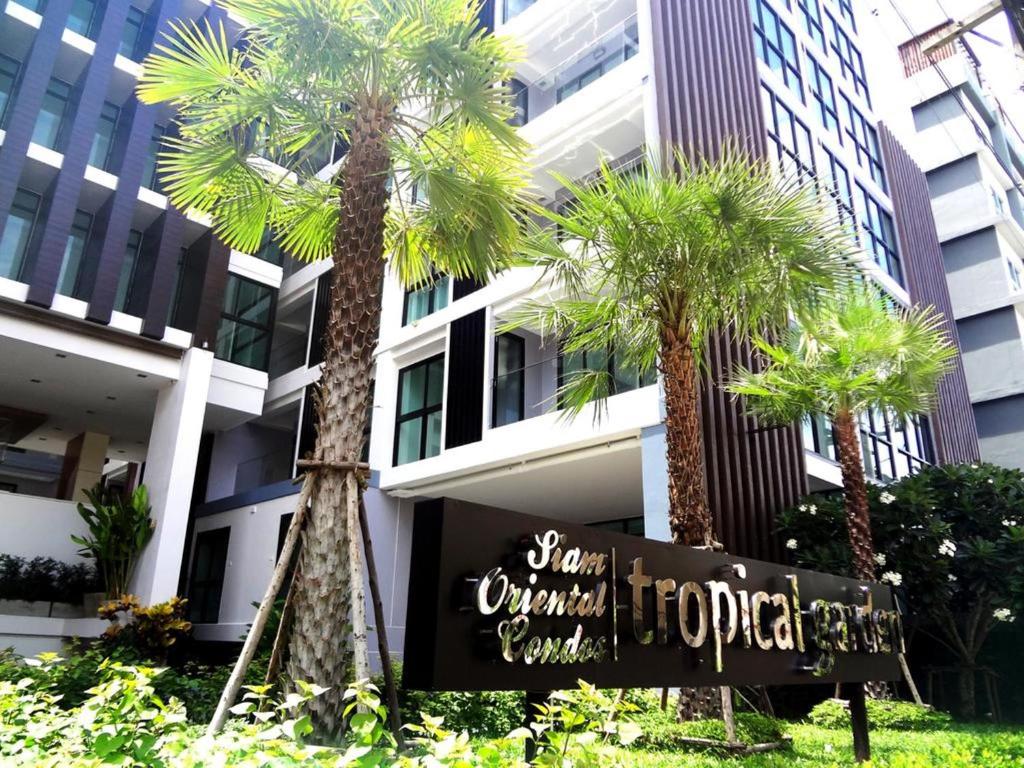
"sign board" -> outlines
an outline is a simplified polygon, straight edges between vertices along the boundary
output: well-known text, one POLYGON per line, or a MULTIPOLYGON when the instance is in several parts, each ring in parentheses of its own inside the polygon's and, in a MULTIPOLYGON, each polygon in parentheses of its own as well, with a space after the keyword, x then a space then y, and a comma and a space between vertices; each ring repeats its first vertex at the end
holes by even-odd
POLYGON ((607 688, 784 684, 898 679, 898 653, 903 647, 902 622, 887 586, 670 544, 449 499, 419 502, 415 514, 403 667, 405 687, 432 690, 549 690, 574 687, 580 679, 607 688))

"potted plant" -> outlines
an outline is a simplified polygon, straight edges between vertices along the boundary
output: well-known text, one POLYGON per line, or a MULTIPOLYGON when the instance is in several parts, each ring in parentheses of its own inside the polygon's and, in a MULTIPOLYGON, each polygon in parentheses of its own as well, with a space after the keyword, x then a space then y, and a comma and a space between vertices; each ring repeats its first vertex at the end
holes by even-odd
POLYGON ((79 554, 95 561, 107 598, 116 599, 127 593, 130 580, 139 556, 153 534, 154 526, 146 487, 142 484, 129 496, 113 493, 99 486, 85 492, 92 507, 79 503, 78 511, 90 530, 87 537, 71 536, 72 541, 80 546, 79 554))

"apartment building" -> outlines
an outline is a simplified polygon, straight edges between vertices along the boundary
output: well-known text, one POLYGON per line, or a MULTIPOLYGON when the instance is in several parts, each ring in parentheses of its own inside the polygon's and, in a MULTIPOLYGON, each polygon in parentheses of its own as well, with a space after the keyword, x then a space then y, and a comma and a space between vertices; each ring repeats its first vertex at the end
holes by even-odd
MULTIPOLYGON (((295 462, 316 440, 311 398, 319 373, 330 263, 299 264, 269 247, 253 257, 222 248, 198 218, 172 210, 146 177, 153 140, 171 116, 135 104, 130 92, 137 62, 70 28, 69 0, 49 0, 43 14, 8 0, 0 40, 20 40, 0 166, 20 164, 18 173, 0 173, 0 208, 11 221, 26 190, 41 202, 26 220, 56 243, 70 243, 77 209, 43 202, 72 199, 91 222, 77 270, 87 276, 78 296, 60 293, 70 267, 37 267, 4 280, 0 323, 34 323, 32 330, 0 325, 0 342, 16 370, 0 370, 0 403, 12 412, 4 439, 13 449, 12 477, 30 459, 51 465, 51 487, 24 486, 0 498, 3 509, 68 502, 22 495, 63 496, 96 473, 132 482, 142 461, 160 524, 138 578, 144 599, 164 599, 178 589, 189 596, 198 638, 231 641, 242 633, 265 586, 297 496, 295 462), (70 109, 65 152, 31 141, 45 90, 14 87, 31 73, 43 84, 57 72, 72 94, 92 94, 89 109, 70 109), (107 170, 89 162, 107 102, 128 114, 111 135, 134 137, 107 170), (138 232, 141 272, 147 293, 120 300, 115 285, 138 232), (98 86, 88 76, 103 56, 107 78, 98 86), (70 467, 83 474, 77 483, 58 479, 70 467), (152 356, 163 368, 143 368, 152 356), (76 71, 59 69, 77 58, 76 71)), ((848 0, 497 0, 486 5, 486 24, 521 41, 527 53, 516 69, 517 123, 532 149, 533 182, 548 206, 572 204, 551 173, 586 180, 605 158, 626 169, 648 148, 674 143, 693 154, 713 155, 730 139, 829 190, 863 251, 863 272, 896 302, 949 306, 944 282, 927 279, 941 258, 923 177, 899 143, 875 118, 858 35, 859 9, 848 0)), ((431 287, 410 291, 387 278, 366 454, 373 473, 366 499, 392 644, 401 650, 413 507, 417 499, 446 496, 658 538, 668 538, 662 403, 657 380, 617 366, 613 350, 606 355, 568 356, 537 328, 498 332, 515 306, 547 289, 533 270, 517 268, 483 285, 440 277, 431 287), (561 376, 584 365, 608 367, 617 384, 605 410, 562 419, 556 393, 561 376)), ((712 345, 703 390, 703 423, 710 503, 729 552, 778 558, 773 515, 810 489, 837 488, 841 480, 828 425, 818 420, 780 430, 759 426, 717 385, 735 362, 749 360, 750 348, 721 340, 712 345)), ((979 450, 961 369, 945 381, 933 416, 903 424, 882 413, 865 415, 861 433, 867 470, 880 483, 906 474, 928 462, 976 459, 979 450)), ((198 0, 157 0, 141 12, 139 51, 169 17, 218 13, 198 0)), ((95 27, 111 41, 127 33, 128 4, 110 0, 95 27)), ((28 245, 19 261, 59 261, 58 252, 28 245)), ((3 230, 0 265, 14 262, 3 230)))
POLYGON ((963 352, 964 365, 983 459, 1024 470, 1024 219, 1024 140, 985 78, 985 71, 968 38, 961 38, 926 53, 923 47, 953 26, 948 20, 904 42, 899 49, 904 73, 903 98, 911 109, 915 159, 925 171, 942 251, 944 269, 963 352))

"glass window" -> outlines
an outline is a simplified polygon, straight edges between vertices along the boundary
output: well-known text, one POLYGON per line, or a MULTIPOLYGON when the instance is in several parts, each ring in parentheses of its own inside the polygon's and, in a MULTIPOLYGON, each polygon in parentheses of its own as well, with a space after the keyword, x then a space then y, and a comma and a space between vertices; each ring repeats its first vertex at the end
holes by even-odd
POLYGON ((762 103, 769 143, 774 150, 773 154, 784 172, 794 174, 805 180, 814 179, 816 172, 813 145, 810 131, 767 86, 762 85, 762 103))
POLYGON ((64 254, 57 282, 56 292, 62 295, 83 298, 80 295, 84 281, 82 279, 86 274, 88 270, 84 269, 84 259, 90 231, 92 224, 92 215, 78 209, 75 214, 72 226, 67 240, 64 254))
POLYGON ((901 420, 894 415, 877 410, 862 414, 860 421, 860 441, 867 473, 876 480, 889 481, 914 473, 931 461, 931 440, 926 418, 901 420))
POLYGON ((13 101, 20 65, 16 60, 0 54, 0 128, 5 127, 9 104, 13 101))
POLYGON ((808 34, 824 52, 825 48, 824 33, 822 23, 821 12, 818 0, 798 0, 797 4, 804 21, 805 28, 808 34))
POLYGON ((833 461, 837 460, 837 456, 831 423, 822 416, 817 414, 805 418, 802 425, 804 448, 811 450, 820 455, 833 461))
MULTIPOLYGON (((599 79, 605 74, 633 57, 638 51, 638 27, 634 24, 626 28, 619 44, 614 47, 613 51, 595 64, 581 72, 571 74, 568 80, 559 86, 556 91, 556 103, 559 103, 580 90, 599 79)), ((605 47, 601 46, 595 51, 595 55, 603 51, 605 47)))
POLYGON ((403 314, 403 325, 407 325, 442 309, 448 305, 449 295, 449 279, 447 275, 442 275, 434 278, 432 283, 421 288, 406 291, 404 299, 403 314))
POLYGON ((856 187, 856 196, 858 219, 860 225, 861 245, 872 254, 877 264, 896 281, 902 284, 902 272, 893 220, 890 214, 858 183, 856 187))
POLYGON ((26 256, 32 237, 41 198, 33 193, 19 188, 16 192, 0 242, 0 276, 15 280, 20 280, 26 256))
POLYGON ((102 109, 90 153, 88 164, 103 170, 109 170, 109 166, 120 113, 119 107, 109 102, 105 102, 102 109))
POLYGON ((62 134, 63 120, 71 95, 71 86, 56 78, 51 78, 43 99, 42 106, 37 118, 32 137, 32 141, 45 147, 59 151, 62 134))
POLYGON ((87 37, 91 37, 94 31, 94 18, 96 15, 96 5, 94 0, 72 0, 71 9, 67 20, 66 27, 74 32, 87 37))
POLYGON ((832 0, 833 4, 838 7, 841 15, 849 24, 852 29, 856 32, 857 28, 852 5, 852 0, 832 0))
POLYGON ((523 420, 525 407, 524 396, 525 374, 525 342, 523 338, 513 334, 506 333, 495 337, 495 350, 492 413, 492 427, 498 427, 523 420))
POLYGON ((506 22, 518 15, 534 4, 538 0, 503 0, 502 9, 503 7, 502 21, 506 22))
POLYGON ((754 44, 760 58, 774 71, 778 73, 788 87, 803 100, 802 85, 795 38, 791 30, 782 22, 774 11, 762 0, 751 0, 751 11, 754 27, 754 44))
POLYGON ((140 41, 146 13, 134 6, 130 6, 128 12, 122 32, 122 36, 119 46, 119 54, 134 61, 139 53, 140 41))
POLYGON ((1024 290, 1024 274, 1018 261, 1009 256, 1006 256, 1006 263, 1010 279, 1010 283, 1014 292, 1024 290))
POLYGON ((838 115, 832 79, 812 56, 807 56, 809 90, 816 106, 816 111, 823 126, 841 139, 838 122, 838 115))
POLYGON ((237 364, 266 371, 269 363, 269 354, 276 293, 273 288, 229 273, 224 304, 217 336, 216 357, 237 364))
POLYGON ((278 266, 282 266, 285 258, 280 246, 273 240, 271 231, 269 229, 264 232, 259 248, 253 255, 257 258, 278 266))
POLYGON ((161 150, 163 136, 165 131, 165 127, 161 125, 155 125, 152 133, 145 160, 142 179, 142 186, 155 191, 160 191, 159 176, 157 170, 157 161, 158 155, 161 150))
POLYGON ((179 251, 175 267, 174 285, 168 309, 167 318, 167 324, 176 327, 180 325, 177 321, 177 316, 181 298, 185 274, 185 264, 187 255, 187 251, 183 246, 179 251))
POLYGON ((440 454, 443 406, 444 356, 439 355, 399 371, 398 402, 394 456, 394 465, 400 465, 440 454))
POLYGON ((195 538, 195 551, 189 588, 189 620, 198 623, 216 623, 218 619, 224 579, 230 535, 230 526, 201 532, 195 538))
POLYGON ((880 146, 876 129, 870 125, 861 112, 855 107, 847 96, 840 92, 840 122, 842 131, 855 148, 858 165, 868 170, 872 178, 882 189, 886 189, 886 185, 882 163, 880 146))
POLYGON ((849 37, 837 23, 834 17, 826 10, 825 15, 828 46, 839 60, 843 77, 852 83, 856 92, 870 105, 871 101, 861 52, 851 41, 849 37))
MULTIPOLYGON (((563 387, 573 375, 583 371, 605 371, 611 376, 609 395, 619 394, 656 383, 657 376, 656 371, 652 369, 641 375, 637 369, 626 366, 617 360, 615 355, 602 350, 588 350, 581 352, 560 352, 558 359, 558 387, 563 387)), ((564 407, 564 403, 559 402, 559 408, 564 407)))
POLYGON ((113 307, 115 311, 127 312, 131 300, 135 274, 140 259, 142 243, 142 233, 136 230, 131 230, 127 241, 124 259, 122 263, 113 307))
POLYGON ((509 85, 512 99, 512 103, 515 109, 515 114, 509 121, 512 125, 521 126, 525 125, 529 120, 529 89, 527 84, 517 79, 512 79, 509 85))
POLYGON ((824 150, 829 162, 830 182, 828 190, 835 202, 839 219, 845 224, 852 227, 856 221, 850 178, 847 169, 829 150, 824 150))

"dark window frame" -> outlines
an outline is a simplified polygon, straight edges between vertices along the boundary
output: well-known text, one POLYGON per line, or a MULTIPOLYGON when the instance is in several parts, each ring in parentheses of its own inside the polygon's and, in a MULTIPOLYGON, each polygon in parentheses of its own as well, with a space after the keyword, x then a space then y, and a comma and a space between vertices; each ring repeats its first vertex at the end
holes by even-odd
POLYGON ((817 43, 823 52, 827 51, 825 41, 824 26, 822 20, 819 0, 797 0, 797 5, 803 18, 805 29, 810 37, 817 43))
POLYGON ((520 422, 525 419, 525 338, 513 333, 504 333, 494 336, 494 354, 492 384, 491 428, 494 428, 520 422), (518 375, 519 384, 518 413, 518 418, 498 424, 498 416, 497 387, 498 379, 497 368, 500 343, 502 339, 514 341, 519 350, 520 368, 507 372, 502 376, 518 375))
MULTIPOLYGON (((21 187, 16 187, 8 217, 9 219, 17 204, 18 193, 33 197, 35 202, 24 250, 18 258, 17 269, 7 278, 20 282, 24 282, 26 268, 30 261, 31 251, 37 228, 40 222, 40 215, 43 202, 42 195, 21 187)), ((4 234, 0 233, 0 243, 4 234)))
POLYGON ((790 164, 795 165, 800 178, 806 181, 814 180, 817 174, 813 135, 809 127, 778 96, 771 88, 762 83, 762 106, 764 113, 766 132, 770 143, 774 148, 776 156, 783 167, 788 170, 790 164), (789 138, 783 137, 782 124, 779 115, 780 110, 786 113, 788 123, 792 128, 789 138), (809 156, 803 157, 801 149, 805 149, 809 156), (801 134, 804 140, 800 141, 801 134))
POLYGON ((868 171, 870 176, 883 191, 887 189, 877 129, 869 123, 860 110, 855 106, 850 98, 840 90, 839 94, 841 131, 853 144, 858 165, 868 171))
POLYGON ((638 54, 639 50, 638 27, 633 24, 623 30, 624 41, 621 46, 617 48, 594 65, 557 88, 554 103, 558 104, 596 82, 610 72, 638 54))
POLYGON ((443 439, 444 421, 442 417, 442 437, 438 453, 431 456, 426 455, 427 428, 428 418, 432 413, 444 413, 444 365, 445 353, 441 352, 400 369, 398 379, 395 406, 395 421, 392 466, 414 463, 438 455, 444 450, 443 439), (424 406, 404 414, 400 413, 404 381, 411 371, 424 366, 426 370, 424 382, 424 406), (421 421, 419 450, 416 458, 399 464, 400 429, 402 424, 417 420, 421 421), (442 361, 441 371, 442 381, 441 396, 437 404, 426 405, 427 395, 430 389, 430 366, 438 360, 442 361))
POLYGON ((15 102, 20 88, 21 78, 23 71, 21 62, 14 58, 4 54, 0 54, 0 63, 8 63, 12 65, 11 84, 10 89, 2 111, 0 111, 0 129, 4 129, 8 118, 11 113, 12 104, 15 102))
POLYGON ((803 79, 799 58, 798 44, 795 35, 781 17, 762 0, 751 0, 751 11, 754 33, 754 42, 758 57, 773 71, 777 73, 788 88, 803 102, 803 79), (774 27, 776 34, 770 38, 765 22, 766 17, 771 20, 770 26, 774 27), (787 40, 792 50, 792 59, 786 54, 787 40), (773 57, 777 60, 778 65, 773 63, 773 57))
POLYGON ((447 307, 452 303, 451 290, 452 281, 448 275, 433 275, 431 283, 415 289, 406 289, 403 298, 402 325, 406 326, 412 322, 417 322, 447 307), (409 320, 410 299, 417 294, 427 294, 428 311, 415 319, 409 320), (438 305, 438 298, 441 286, 446 292, 444 305, 438 305))
MULTIPOLYGON (((229 273, 228 280, 235 280, 255 285, 269 292, 270 302, 265 325, 228 312, 226 307, 222 307, 218 327, 218 343, 220 335, 220 329, 225 322, 231 322, 251 328, 258 331, 264 331, 267 335, 267 342, 263 360, 260 365, 252 365, 236 361, 233 356, 225 358, 217 356, 218 358, 232 363, 257 370, 267 371, 269 366, 270 351, 278 297, 276 289, 261 282, 249 279, 233 273, 229 273)), ((224 294, 226 299, 229 292, 226 287, 224 294)))
POLYGON ((824 13, 827 21, 826 28, 828 32, 826 36, 829 51, 834 54, 839 61, 842 74, 845 79, 853 84, 855 92, 860 95, 871 107, 870 91, 868 87, 862 53, 838 23, 830 12, 826 9, 824 13))
POLYGON ((110 171, 111 161, 114 156, 115 144, 117 143, 121 121, 122 110, 120 106, 108 101, 104 101, 97 124, 97 129, 94 135, 92 144, 90 145, 89 160, 92 161, 92 150, 96 143, 97 138, 100 136, 99 128, 103 121, 107 119, 107 113, 111 108, 115 112, 108 146, 100 165, 92 165, 104 171, 110 171))
MULTIPOLYGON (((69 110, 75 97, 75 89, 73 85, 55 76, 50 76, 44 94, 44 99, 48 96, 52 96, 63 101, 63 106, 60 116, 56 135, 53 140, 53 144, 49 146, 40 145, 59 153, 63 152, 69 126, 67 118, 69 110), (67 89, 66 96, 51 90, 55 82, 67 89)), ((33 127, 31 141, 36 144, 35 129, 42 111, 42 106, 36 117, 36 123, 33 127)))
MULTIPOLYGON (((606 355, 606 364, 605 369, 610 378, 611 384, 608 395, 610 397, 657 384, 657 374, 654 368, 648 371, 646 376, 654 376, 654 381, 644 381, 645 374, 637 373, 637 385, 622 389, 618 388, 618 381, 616 377, 615 358, 614 352, 608 351, 606 355)), ((565 385, 566 375, 564 364, 566 353, 560 348, 557 357, 557 386, 559 390, 565 385)), ((585 350, 568 354, 579 354, 583 356, 583 362, 579 370, 591 370, 586 361, 587 353, 596 353, 596 350, 585 350)), ((559 395, 556 409, 560 410, 564 408, 564 402, 559 395)))
POLYGON ((820 122, 825 129, 833 133, 841 143, 842 135, 839 124, 838 104, 836 98, 833 80, 814 56, 808 54, 808 89, 815 104, 820 122))
POLYGON ((864 238, 860 241, 866 245, 876 263, 899 284, 903 285, 903 268, 894 218, 865 188, 860 182, 856 182, 854 191, 858 210, 858 234, 864 238))
POLYGON ((231 529, 230 525, 201 531, 196 534, 188 591, 190 620, 195 623, 218 623, 227 565, 231 529), (218 575, 198 580, 196 572, 204 538, 209 541, 215 538, 213 545, 218 546, 217 554, 223 546, 222 566, 218 575), (205 598, 212 590, 216 595, 215 603, 212 611, 205 598), (197 596, 202 594, 202 600, 197 596), (219 541, 222 536, 223 542, 219 541))

